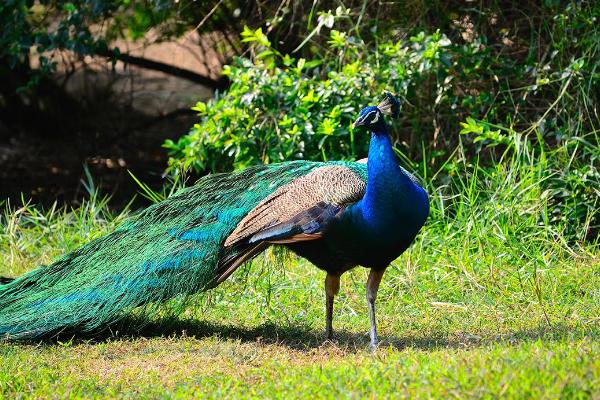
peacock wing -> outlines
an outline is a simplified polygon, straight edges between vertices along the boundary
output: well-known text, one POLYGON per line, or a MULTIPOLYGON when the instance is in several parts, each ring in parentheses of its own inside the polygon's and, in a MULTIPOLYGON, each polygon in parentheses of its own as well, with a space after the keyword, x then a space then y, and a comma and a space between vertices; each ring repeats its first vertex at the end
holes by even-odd
POLYGON ((318 239, 322 233, 323 228, 347 206, 361 199, 365 193, 366 183, 359 175, 346 166, 338 165, 328 165, 316 169, 305 175, 297 178, 287 184, 280 187, 262 201, 243 218, 225 241, 225 246, 231 246, 243 242, 251 244, 265 241, 271 243, 287 243, 297 241, 318 239))
POLYGON ((229 252, 230 255, 222 258, 217 266, 215 284, 219 284, 226 279, 245 261, 253 257, 270 244, 277 244, 319 239, 328 224, 348 205, 354 203, 363 197, 366 187, 366 179, 345 165, 329 164, 315 169, 303 176, 299 177, 280 187, 262 201, 245 216, 227 238, 224 243, 225 248, 238 249, 242 250, 229 252))

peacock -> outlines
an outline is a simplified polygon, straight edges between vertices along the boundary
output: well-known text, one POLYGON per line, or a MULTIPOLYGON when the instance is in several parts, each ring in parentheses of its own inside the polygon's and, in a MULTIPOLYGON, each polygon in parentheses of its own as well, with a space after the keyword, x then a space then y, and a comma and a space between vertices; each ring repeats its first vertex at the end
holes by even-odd
POLYGON ((399 117, 400 102, 387 92, 379 106, 369 106, 361 110, 353 127, 369 130, 371 136, 367 162, 322 162, 294 161, 250 167, 239 172, 214 174, 203 177, 195 185, 181 190, 167 199, 147 208, 106 236, 96 239, 44 266, 13 280, 3 278, 0 282, 0 336, 13 340, 35 340, 54 336, 62 332, 91 333, 102 331, 136 310, 151 312, 170 299, 214 288, 229 277, 241 265, 272 245, 282 245, 325 271, 326 337, 331 340, 334 298, 338 294, 341 274, 357 266, 370 268, 366 288, 370 325, 370 341, 372 348, 378 345, 375 309, 377 292, 387 266, 408 248, 427 219, 429 212, 428 195, 413 176, 398 165, 384 116, 399 117))

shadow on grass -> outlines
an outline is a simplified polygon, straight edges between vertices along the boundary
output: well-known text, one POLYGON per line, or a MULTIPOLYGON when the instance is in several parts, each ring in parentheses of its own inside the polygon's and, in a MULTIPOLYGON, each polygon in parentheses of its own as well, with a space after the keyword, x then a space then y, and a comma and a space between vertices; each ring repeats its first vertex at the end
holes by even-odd
MULTIPOLYGON (((142 328, 132 328, 140 325, 138 320, 126 319, 110 330, 90 337, 60 335, 49 342, 67 338, 75 342, 99 343, 114 340, 124 339, 165 337, 184 338, 202 338, 215 337, 226 340, 238 340, 242 342, 281 345, 298 351, 308 351, 322 347, 327 343, 323 332, 302 326, 281 326, 270 322, 251 328, 194 320, 183 320, 175 318, 165 318, 156 322, 147 324, 142 328)), ((597 328, 582 329, 574 329, 563 324, 555 324, 551 326, 543 325, 531 329, 516 331, 511 333, 481 336, 466 333, 460 334, 449 334, 445 332, 420 336, 415 335, 397 336, 381 336, 381 347, 390 347, 400 350, 407 348, 430 350, 444 348, 467 349, 498 343, 513 345, 541 340, 548 341, 572 341, 587 337, 593 340, 600 340, 600 332, 597 328)), ((334 332, 334 345, 350 352, 361 351, 369 347, 369 337, 365 334, 340 330, 334 332)))

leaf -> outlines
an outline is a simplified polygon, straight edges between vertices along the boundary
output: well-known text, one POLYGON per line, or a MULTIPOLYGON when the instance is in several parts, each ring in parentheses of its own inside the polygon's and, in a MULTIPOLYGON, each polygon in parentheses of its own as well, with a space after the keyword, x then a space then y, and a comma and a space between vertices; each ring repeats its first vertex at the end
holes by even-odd
POLYGON ((68 2, 64 4, 62 8, 63 10, 70 13, 73 13, 78 10, 77 9, 75 5, 72 3, 68 2))
POLYGON ((301 74, 302 68, 303 70, 305 63, 306 65, 306 61, 304 58, 300 58, 299 60, 298 58, 296 70, 298 74, 301 74))
POLYGON ((192 110, 197 111, 198 111, 199 114, 202 115, 206 114, 207 108, 206 103, 199 101, 201 102, 197 102, 195 106, 191 108, 192 110))
POLYGON ((308 69, 316 67, 323 64, 323 61, 314 59, 315 60, 306 61, 304 65, 305 68, 308 69))

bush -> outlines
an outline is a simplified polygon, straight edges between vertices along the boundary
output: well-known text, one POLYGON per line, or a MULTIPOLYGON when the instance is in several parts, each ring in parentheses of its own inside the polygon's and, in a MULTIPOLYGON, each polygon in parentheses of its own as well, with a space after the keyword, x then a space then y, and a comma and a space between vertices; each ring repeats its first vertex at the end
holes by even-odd
MULTIPOLYGON (((241 40, 254 44, 253 59, 238 59, 225 70, 231 81, 231 88, 208 103, 199 103, 193 108, 199 112, 200 122, 178 141, 164 143, 170 154, 169 172, 177 176, 189 172, 224 171, 253 164, 298 159, 320 160, 361 158, 366 156, 368 139, 365 135, 356 136, 350 125, 361 107, 377 102, 385 89, 397 93, 403 100, 402 117, 392 127, 392 135, 402 160, 425 177, 435 176, 440 187, 464 172, 455 168, 459 163, 477 159, 482 167, 491 171, 527 146, 531 155, 523 163, 538 163, 544 167, 539 178, 543 196, 547 197, 550 217, 539 222, 560 224, 576 239, 595 239, 600 225, 597 203, 600 194, 598 130, 597 96, 600 36, 594 17, 600 14, 600 4, 583 2, 567 4, 564 8, 552 3, 538 9, 540 14, 529 18, 545 17, 536 32, 529 31, 530 41, 510 36, 503 28, 492 34, 458 17, 460 37, 454 32, 417 33, 402 40, 391 40, 399 34, 392 27, 382 33, 370 24, 374 39, 367 43, 354 29, 328 31, 326 42, 321 32, 347 17, 348 10, 321 13, 315 30, 308 38, 316 55, 312 60, 296 59, 275 49, 262 30, 245 29, 241 40)), ((480 9, 482 19, 491 21, 497 13, 480 9)))
POLYGON ((169 141, 165 143, 171 154, 170 171, 176 174, 192 169, 197 172, 242 168, 252 164, 274 162, 295 159, 353 159, 366 156, 368 140, 364 137, 356 138, 351 125, 360 109, 368 104, 364 102, 376 103, 385 90, 394 91, 404 97, 417 86, 430 79, 441 82, 437 91, 442 95, 449 87, 443 86, 452 54, 446 48, 450 46, 450 41, 439 33, 415 36, 405 43, 383 43, 376 54, 369 55, 363 43, 338 31, 331 31, 330 49, 337 57, 308 61, 278 54, 259 29, 255 31, 246 30, 245 39, 256 41, 264 48, 255 62, 239 59, 224 71, 231 81, 230 89, 207 104, 200 102, 193 109, 199 112, 203 122, 194 126, 190 133, 177 142, 169 141))

